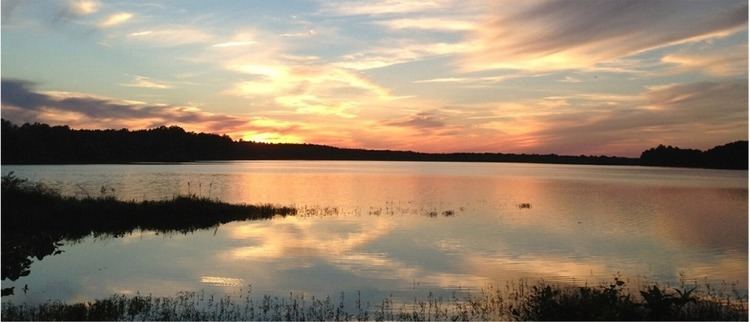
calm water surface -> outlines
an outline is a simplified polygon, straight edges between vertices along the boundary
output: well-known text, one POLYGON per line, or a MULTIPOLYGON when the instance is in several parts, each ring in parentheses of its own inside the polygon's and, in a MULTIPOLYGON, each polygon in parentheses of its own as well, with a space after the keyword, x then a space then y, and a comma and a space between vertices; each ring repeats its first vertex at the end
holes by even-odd
POLYGON ((3 281, 3 287, 17 286, 13 302, 41 302, 51 299, 78 301, 105 297, 115 293, 148 293, 173 296, 178 291, 205 290, 211 293, 237 293, 251 286, 254 294, 287 295, 291 292, 320 296, 361 293, 368 299, 474 289, 526 278, 578 283, 608 281, 616 274, 675 283, 681 278, 713 282, 737 282, 741 292, 746 292, 748 269, 748 171, 491 163, 255 161, 251 162, 208 162, 173 164, 16 166, 2 166, 3 175, 13 170, 17 176, 42 181, 70 195, 99 195, 102 186, 112 188, 120 199, 163 199, 179 194, 193 193, 232 202, 269 203, 299 207, 301 215, 271 220, 236 222, 187 234, 158 235, 151 232, 136 232, 123 238, 89 238, 63 246, 64 253, 33 262, 30 275, 13 282, 3 281), (28 293, 17 291, 28 284, 28 293))

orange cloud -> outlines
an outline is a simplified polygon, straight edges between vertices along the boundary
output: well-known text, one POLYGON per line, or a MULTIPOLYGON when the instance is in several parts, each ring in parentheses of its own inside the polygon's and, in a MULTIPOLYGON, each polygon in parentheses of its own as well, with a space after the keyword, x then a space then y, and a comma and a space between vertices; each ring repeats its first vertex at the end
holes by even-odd
POLYGON ((748 65, 748 49, 746 45, 728 48, 716 49, 708 52, 704 52, 688 54, 681 54, 677 53, 665 55, 661 60, 664 63, 675 65, 678 71, 689 71, 693 70, 702 72, 710 75, 721 76, 747 75, 748 65))
POLYGON ((585 2, 563 1, 533 1, 519 5, 520 9, 509 10, 508 6, 497 6, 495 15, 483 22, 470 41, 474 49, 461 64, 465 70, 510 69, 539 70, 553 70, 591 68, 600 63, 652 49, 675 44, 728 35, 743 29, 747 23, 747 4, 740 1, 733 2, 727 7, 718 7, 709 2, 688 6, 681 1, 665 1, 633 0, 625 2, 602 0, 594 0, 585 2))
POLYGON ((38 92, 33 90, 33 84, 21 81, 2 80, 3 100, 3 117, 18 122, 41 122, 53 124, 64 124, 76 128, 144 128, 165 125, 179 125, 189 130, 213 132, 232 135, 237 139, 249 133, 283 132, 289 130, 293 127, 285 123, 275 124, 269 121, 258 121, 253 119, 208 112, 192 106, 180 106, 161 104, 149 104, 145 102, 119 100, 111 98, 71 92, 38 92))

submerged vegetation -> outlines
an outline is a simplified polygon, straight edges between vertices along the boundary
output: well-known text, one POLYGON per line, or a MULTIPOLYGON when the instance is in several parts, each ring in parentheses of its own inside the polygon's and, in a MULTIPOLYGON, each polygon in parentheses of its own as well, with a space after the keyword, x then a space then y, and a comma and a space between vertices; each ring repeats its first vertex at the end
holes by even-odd
POLYGON ((64 196, 40 183, 32 183, 10 174, 2 177, 2 279, 14 280, 29 274, 29 267, 33 258, 40 260, 46 256, 59 253, 58 247, 66 240, 76 240, 89 236, 121 236, 136 230, 150 230, 160 232, 174 232, 185 233, 200 229, 210 228, 228 222, 242 220, 267 219, 277 215, 296 215, 296 208, 262 205, 232 204, 194 195, 178 196, 168 200, 144 201, 139 202, 119 200, 102 192, 102 196, 79 198, 64 196))
POLYGON ((199 292, 183 292, 171 297, 156 297, 149 295, 117 295, 91 302, 69 304, 53 301, 37 305, 2 303, 2 319, 7 320, 301 320, 481 320, 748 320, 747 303, 739 297, 724 296, 708 286, 700 290, 697 286, 672 288, 651 284, 633 296, 623 280, 615 279, 614 283, 595 286, 562 286, 540 282, 533 286, 525 282, 509 284, 504 288, 487 288, 475 293, 454 294, 448 297, 435 296, 431 292, 424 298, 401 302, 389 297, 376 304, 364 303, 358 293, 352 304, 346 301, 344 292, 334 300, 330 297, 320 298, 291 294, 287 297, 264 296, 256 297, 249 292, 235 296, 227 295, 220 297, 199 292))

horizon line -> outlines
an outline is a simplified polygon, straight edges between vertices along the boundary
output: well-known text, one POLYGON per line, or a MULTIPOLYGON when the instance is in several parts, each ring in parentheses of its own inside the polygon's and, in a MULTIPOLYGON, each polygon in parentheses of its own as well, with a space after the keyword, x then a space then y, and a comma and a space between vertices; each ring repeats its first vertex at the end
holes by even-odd
MULTIPOLYGON (((125 130, 130 132, 155 130, 161 128, 171 128, 176 127, 187 133, 213 135, 224 137, 228 137, 232 142, 241 143, 248 143, 274 145, 308 145, 326 147, 344 150, 353 150, 374 151, 393 152, 412 153, 428 155, 442 155, 473 154, 477 155, 486 154, 512 155, 527 156, 547 156, 570 157, 601 157, 637 160, 641 156, 626 156, 599 154, 581 154, 575 155, 571 154, 543 153, 525 153, 503 152, 492 152, 488 151, 478 152, 457 151, 449 152, 427 152, 411 150, 396 150, 388 148, 377 148, 345 147, 318 143, 302 142, 297 143, 285 142, 267 142, 238 139, 234 139, 230 135, 223 133, 196 131, 188 130, 181 126, 177 125, 160 125, 148 128, 141 128, 137 129, 129 128, 75 128, 65 124, 53 124, 38 122, 32 122, 17 123, 1 117, 2 122, 7 122, 12 125, 20 127, 26 125, 45 125, 51 127, 66 127, 71 130, 76 131, 118 131, 125 130)), ((641 153, 661 146, 666 147, 671 147, 683 150, 694 150, 704 152, 713 148, 739 142, 748 142, 748 138, 734 140, 721 144, 717 144, 710 148, 706 149, 691 148, 680 147, 675 145, 663 144, 651 147, 643 148, 641 153)))

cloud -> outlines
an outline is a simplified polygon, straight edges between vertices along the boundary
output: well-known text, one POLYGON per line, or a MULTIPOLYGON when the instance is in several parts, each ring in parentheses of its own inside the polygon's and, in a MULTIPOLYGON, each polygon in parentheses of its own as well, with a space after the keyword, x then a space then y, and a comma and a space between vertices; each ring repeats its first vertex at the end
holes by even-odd
POLYGON ((270 103, 305 114, 333 115, 346 118, 354 117, 357 109, 364 104, 395 99, 390 95, 389 91, 370 81, 361 75, 339 68, 324 65, 312 66, 303 66, 274 62, 266 62, 259 65, 257 60, 253 60, 249 63, 245 61, 236 61, 228 65, 229 69, 241 73, 253 76, 254 80, 249 80, 238 83, 226 93, 256 100, 264 100, 270 103))
POLYGON ((305 141, 299 135, 300 133, 305 131, 307 127, 297 123, 261 117, 255 117, 250 122, 253 128, 245 133, 242 139, 248 141, 282 143, 301 143, 305 141))
MULTIPOLYGON (((194 130, 227 133, 236 138, 272 142, 311 142, 353 147, 404 149, 427 151, 482 151, 584 154, 608 154, 636 156, 646 148, 663 143, 688 147, 705 148, 747 137, 747 80, 734 80, 653 86, 633 95, 580 94, 474 105, 431 108, 427 105, 391 104, 400 111, 417 110, 399 117, 384 114, 379 122, 376 118, 346 118, 346 114, 358 115, 362 106, 345 106, 346 101, 326 96, 321 92, 292 91, 279 96, 289 101, 276 101, 277 95, 269 94, 269 103, 294 110, 282 120, 266 116, 242 117, 205 112, 193 106, 178 106, 119 100, 76 93, 34 91, 32 83, 14 80, 2 80, 2 105, 3 117, 19 122, 42 122, 88 128, 142 128, 165 124, 175 124, 194 130), (337 111, 337 104, 344 104, 345 109, 337 111), (343 112, 340 119, 328 117, 343 112), (318 105, 322 110, 305 111, 318 105)), ((389 104, 372 99, 380 111, 389 104)))
POLYGON ((103 20, 98 23, 99 28, 108 28, 116 26, 126 22, 135 16, 131 13, 126 12, 123 12, 110 15, 103 20))
POLYGON ((570 76, 566 76, 566 77, 560 80, 559 81, 559 82, 568 83, 580 83, 583 81, 581 80, 570 76))
MULTIPOLYGON (((738 88, 727 85, 731 78, 746 78, 747 56, 746 40, 741 37, 746 27, 745 1, 733 0, 717 1, 558 1, 532 0, 515 3, 442 1, 406 2, 389 1, 321 2, 322 10, 302 18, 264 17, 246 28, 228 12, 197 13, 186 9, 177 21, 162 14, 173 12, 165 5, 128 5, 80 7, 75 16, 72 8, 87 1, 63 0, 35 13, 20 7, 17 18, 50 20, 48 16, 62 9, 69 24, 57 29, 78 41, 113 45, 103 51, 140 58, 142 47, 149 46, 150 58, 179 56, 167 70, 175 74, 192 74, 191 81, 204 83, 204 90, 186 96, 232 113, 248 113, 252 118, 209 113, 188 103, 183 106, 124 101, 73 93, 36 91, 28 84, 29 100, 40 94, 45 104, 32 109, 4 104, 3 111, 19 118, 85 125, 142 127, 162 122, 226 116, 226 125, 241 120, 232 135, 255 140, 296 142, 305 141, 359 147, 401 148, 431 151, 491 151, 635 154, 655 142, 702 147, 743 137, 746 111, 737 105, 748 100, 738 88), (98 32, 91 28, 127 10, 132 16, 98 32), (688 80, 696 83, 656 87, 647 85, 688 80), (481 12, 475 9, 483 5, 494 9, 481 12), (705 139, 688 131, 705 133, 705 139)), ((152 72, 140 76, 134 71, 118 85, 141 89, 124 90, 143 98, 187 83, 152 72)), ((183 89, 168 90, 175 101, 183 89)), ((17 28, 8 31, 28 33, 36 29, 17 28)), ((4 11, 14 1, 2 1, 4 11)), ((57 75, 72 80, 78 75, 57 75)), ((202 120, 191 125, 203 129, 202 120)), ((215 129, 225 131, 217 120, 215 129)))
MULTIPOLYGON (((211 34, 205 31, 190 26, 172 25, 157 26, 151 29, 128 33, 126 39, 146 43, 158 47, 173 47, 185 45, 207 43, 213 41, 215 37, 211 34)), ((219 43, 217 47, 229 47, 233 45, 237 46, 239 43, 230 44, 226 43, 219 43)))
POLYGON ((257 42, 251 40, 249 41, 231 41, 219 43, 213 45, 210 47, 216 48, 237 47, 244 46, 248 46, 255 45, 257 42))
POLYGON ((132 83, 126 83, 120 84, 121 86, 130 87, 146 88, 159 89, 168 89, 174 86, 158 81, 156 81, 150 78, 143 76, 135 75, 134 79, 132 83))
POLYGON ((140 128, 169 124, 177 124, 191 129, 232 134, 240 136, 254 129, 249 119, 221 114, 209 113, 190 106, 177 106, 118 100, 76 93, 62 92, 38 92, 33 89, 34 84, 26 81, 2 79, 2 105, 3 117, 18 122, 42 122, 54 124, 66 124, 75 127, 98 128, 117 128, 121 127, 140 128))
POLYGON ((747 75, 748 65, 747 45, 726 48, 714 49, 708 52, 704 52, 685 54, 676 53, 668 54, 662 57, 661 62, 668 64, 674 65, 678 71, 687 71, 696 70, 710 75, 719 76, 724 76, 747 75))
POLYGON ((747 25, 747 2, 738 0, 695 2, 676 0, 653 1, 648 0, 613 1, 606 0, 583 0, 579 1, 532 1, 524 3, 524 8, 506 11, 507 6, 497 6, 494 17, 483 22, 469 42, 475 47, 462 64, 466 70, 481 70, 501 68, 543 70, 590 68, 600 63, 661 47, 715 37, 726 36, 742 29, 747 25))
POLYGON ((322 11, 328 13, 332 13, 340 15, 374 15, 397 14, 420 12, 439 9, 454 5, 454 1, 446 0, 407 1, 393 0, 378 0, 374 1, 326 1, 321 3, 322 11))
POLYGON ((2 14, 1 16, 2 20, 2 25, 6 25, 10 24, 12 18, 14 13, 18 7, 23 1, 19 0, 5 0, 0 3, 0 7, 2 14))
POLYGON ((295 38, 299 38, 310 37, 314 36, 318 33, 313 29, 309 29, 309 30, 303 32, 289 33, 283 33, 279 35, 282 37, 295 38))
POLYGON ((233 41, 255 41, 264 45, 250 48, 242 47, 225 47, 211 52, 210 56, 204 59, 209 62, 218 62, 225 69, 241 77, 241 80, 236 82, 223 93, 245 98, 256 105, 262 105, 278 111, 292 111, 297 114, 310 115, 327 115, 353 119, 362 108, 399 99, 390 94, 388 90, 370 80, 361 73, 323 62, 316 57, 288 55, 289 50, 287 46, 276 34, 264 33, 256 31, 245 31, 234 36, 233 41))
POLYGON ((405 43, 394 42, 396 43, 382 44, 377 47, 352 54, 342 56, 340 61, 335 63, 336 66, 357 70, 366 70, 380 68, 388 66, 442 56, 468 52, 470 49, 463 43, 447 43, 443 42, 425 43, 405 43))
POLYGON ((95 0, 71 0, 69 3, 69 11, 76 15, 89 15, 95 13, 99 10, 100 6, 99 2, 95 0))
POLYGON ((178 125, 188 130, 227 134, 237 139, 270 142, 304 142, 299 134, 307 130, 307 126, 295 122, 278 120, 265 117, 242 117, 206 112, 194 106, 180 106, 161 104, 149 104, 144 102, 116 100, 111 98, 94 96, 80 93, 60 92, 38 92, 33 89, 34 84, 26 81, 2 79, 2 117, 15 122, 41 122, 51 124, 64 124, 76 128, 148 128, 164 125, 178 125))
POLYGON ((439 31, 467 31, 474 30, 477 26, 473 21, 467 20, 459 20, 446 17, 434 17, 430 18, 407 18, 387 20, 377 21, 375 23, 386 27, 393 30, 411 29, 439 31))
POLYGON ((468 82, 473 80, 472 78, 462 77, 446 77, 442 78, 438 78, 419 80, 414 81, 414 83, 459 83, 468 82))
MULTIPOLYGON (((203 37, 197 37, 208 40, 210 39, 215 42, 210 48, 219 53, 225 53, 227 57, 222 57, 222 59, 227 59, 237 55, 242 55, 248 52, 248 48, 249 47, 253 47, 249 51, 264 53, 270 50, 275 50, 273 45, 269 45, 271 41, 267 38, 263 37, 262 38, 256 30, 246 30, 236 33, 230 37, 222 37, 211 35, 205 32, 203 37)), ((196 33, 196 29, 193 33, 196 33)))
POLYGON ((536 116, 530 116, 528 122, 538 123, 537 129, 523 134, 536 142, 529 150, 539 152, 574 153, 612 153, 636 156, 645 148, 661 144, 667 144, 704 149, 716 145, 747 138, 748 97, 747 79, 718 82, 701 82, 653 87, 629 99, 614 100, 605 96, 582 96, 568 108, 549 111, 536 116))
POLYGON ((395 126, 408 127, 420 129, 430 129, 441 128, 446 126, 445 117, 441 116, 435 111, 429 111, 425 112, 420 112, 415 115, 407 117, 402 119, 390 121, 385 122, 384 124, 390 126, 395 126))
POLYGON ((399 140, 388 143, 401 149, 411 149, 423 151, 453 151, 579 154, 597 154, 637 156, 645 149, 661 144, 667 144, 704 149, 736 140, 747 139, 748 93, 746 79, 715 82, 701 82, 667 85, 648 88, 639 93, 627 94, 589 93, 505 101, 432 109, 386 120, 379 124, 383 126, 371 129, 397 136, 399 140), (387 128, 398 128, 397 132, 387 128))
POLYGON ((468 84, 473 86, 480 85, 491 85, 500 83, 508 80, 526 77, 536 77, 546 75, 543 74, 515 73, 510 73, 510 74, 491 76, 451 77, 427 79, 414 81, 414 83, 421 84, 449 83, 452 84, 468 84))

